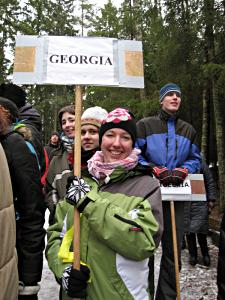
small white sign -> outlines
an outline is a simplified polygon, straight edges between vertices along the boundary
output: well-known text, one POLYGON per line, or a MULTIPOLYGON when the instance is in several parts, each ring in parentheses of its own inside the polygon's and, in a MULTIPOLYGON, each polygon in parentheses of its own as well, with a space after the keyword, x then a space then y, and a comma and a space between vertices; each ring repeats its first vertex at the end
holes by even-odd
POLYGON ((165 187, 166 186, 161 185, 162 200, 171 200, 178 201, 176 200, 186 201, 191 200, 191 193, 192 195, 191 188, 191 184, 189 179, 187 179, 179 186, 175 186, 171 184, 165 187))
POLYGON ((162 197, 163 202, 164 201, 206 201, 206 196, 205 191, 203 174, 190 174, 183 183, 178 186, 175 186, 171 184, 167 186, 160 185, 162 197))

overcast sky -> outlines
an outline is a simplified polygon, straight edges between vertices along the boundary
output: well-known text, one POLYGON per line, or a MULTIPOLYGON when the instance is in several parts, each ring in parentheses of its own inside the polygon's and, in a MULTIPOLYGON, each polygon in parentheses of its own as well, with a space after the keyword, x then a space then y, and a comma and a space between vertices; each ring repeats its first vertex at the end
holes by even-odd
MULTIPOLYGON (((95 4, 100 7, 103 7, 104 5, 104 4, 108 3, 108 0, 89 0, 89 3, 94 4, 95 4)), ((112 0, 113 5, 117 6, 118 7, 119 7, 123 0, 112 0)))

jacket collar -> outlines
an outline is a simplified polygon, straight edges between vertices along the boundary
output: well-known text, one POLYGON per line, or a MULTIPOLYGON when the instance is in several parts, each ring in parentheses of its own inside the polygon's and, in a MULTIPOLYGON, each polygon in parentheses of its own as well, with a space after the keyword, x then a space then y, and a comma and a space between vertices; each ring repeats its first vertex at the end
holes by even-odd
MULTIPOLYGON (((138 164, 134 169, 130 170, 125 170, 120 166, 116 167, 115 169, 110 176, 110 180, 109 183, 111 183, 121 181, 121 182, 130 177, 133 177, 143 175, 148 175, 152 176, 151 172, 149 172, 149 168, 143 167, 142 165, 138 164)), ((82 176, 88 177, 92 177, 93 178, 88 171, 88 168, 86 167, 84 168, 82 168, 82 176)))
POLYGON ((178 115, 179 113, 177 112, 173 114, 172 115, 166 112, 165 110, 161 109, 159 113, 159 116, 161 120, 169 121, 167 120, 172 119, 176 120, 175 121, 177 120, 179 116, 178 115))

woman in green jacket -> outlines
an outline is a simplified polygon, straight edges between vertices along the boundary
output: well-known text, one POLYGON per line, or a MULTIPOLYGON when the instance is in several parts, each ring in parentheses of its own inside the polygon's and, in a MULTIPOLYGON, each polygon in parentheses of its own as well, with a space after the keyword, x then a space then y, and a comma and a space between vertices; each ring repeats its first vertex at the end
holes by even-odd
POLYGON ((136 137, 136 125, 132 115, 126 109, 114 109, 104 120, 99 133, 99 140, 102 151, 97 151, 88 162, 88 172, 82 171, 82 178, 74 177, 70 178, 67 185, 66 201, 59 202, 56 209, 55 222, 48 230, 48 242, 46 254, 50 268, 63 287, 63 294, 62 299, 81 298, 96 300, 134 299, 139 300, 149 300, 148 277, 149 270, 148 265, 149 257, 153 255, 159 243, 162 232, 162 215, 161 196, 158 181, 149 176, 142 167, 138 166, 138 155, 140 151, 134 148, 136 137), (81 267, 79 271, 72 268, 72 255, 71 251, 73 224, 73 208, 71 204, 77 207, 81 214, 81 267))

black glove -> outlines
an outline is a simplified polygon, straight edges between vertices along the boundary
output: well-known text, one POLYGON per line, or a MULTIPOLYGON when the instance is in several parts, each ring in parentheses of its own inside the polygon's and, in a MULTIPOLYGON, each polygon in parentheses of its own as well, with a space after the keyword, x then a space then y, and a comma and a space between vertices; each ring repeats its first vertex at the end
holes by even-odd
POLYGON ((153 172, 157 179, 158 178, 162 184, 166 186, 170 184, 171 182, 171 171, 169 170, 165 167, 161 166, 157 166, 153 168, 153 172))
POLYGON ((82 198, 91 190, 89 185, 81 178, 76 176, 70 176, 67 181, 66 190, 66 195, 65 197, 67 202, 71 204, 72 205, 77 206, 78 203, 81 198, 82 198))
POLYGON ((172 179, 171 177, 172 183, 173 185, 177 185, 177 186, 181 184, 185 179, 188 175, 188 169, 184 168, 176 168, 172 170, 172 179))
POLYGON ((65 268, 65 269, 62 276, 62 287, 69 297, 74 298, 85 298, 87 294, 86 289, 87 287, 87 283, 90 277, 90 271, 88 267, 83 265, 80 265, 80 270, 73 269, 72 265, 65 268))

